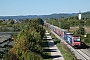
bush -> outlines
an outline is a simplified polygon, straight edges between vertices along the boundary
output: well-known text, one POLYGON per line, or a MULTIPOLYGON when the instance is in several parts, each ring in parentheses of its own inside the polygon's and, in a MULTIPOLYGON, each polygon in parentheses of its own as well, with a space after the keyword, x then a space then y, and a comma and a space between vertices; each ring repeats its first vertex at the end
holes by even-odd
POLYGON ((35 53, 28 51, 24 54, 23 53, 22 59, 27 60, 43 60, 43 58, 39 55, 35 53))
POLYGON ((90 38, 86 38, 85 37, 84 42, 89 43, 90 43, 90 38))

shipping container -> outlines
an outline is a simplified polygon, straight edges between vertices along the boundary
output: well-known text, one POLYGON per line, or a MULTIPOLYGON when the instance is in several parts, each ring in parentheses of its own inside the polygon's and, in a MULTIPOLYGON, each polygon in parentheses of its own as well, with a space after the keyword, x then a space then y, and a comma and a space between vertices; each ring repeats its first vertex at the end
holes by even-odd
POLYGON ((71 46, 73 42, 72 36, 71 35, 67 35, 67 41, 71 46))

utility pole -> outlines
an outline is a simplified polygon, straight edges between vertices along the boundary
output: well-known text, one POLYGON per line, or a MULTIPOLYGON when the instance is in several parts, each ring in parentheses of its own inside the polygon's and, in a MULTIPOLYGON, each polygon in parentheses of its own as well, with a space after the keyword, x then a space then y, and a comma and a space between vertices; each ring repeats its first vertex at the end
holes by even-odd
POLYGON ((61 23, 58 18, 58 23, 59 23, 58 27, 61 28, 61 23))
POLYGON ((86 37, 86 20, 84 18, 84 37, 86 37))
POLYGON ((76 34, 76 20, 74 26, 75 24, 74 28, 75 26, 75 36, 76 34))
POLYGON ((60 28, 60 25, 59 24, 60 24, 58 19, 58 27, 60 28))
POLYGON ((52 24, 53 26, 53 22, 52 20, 52 24))

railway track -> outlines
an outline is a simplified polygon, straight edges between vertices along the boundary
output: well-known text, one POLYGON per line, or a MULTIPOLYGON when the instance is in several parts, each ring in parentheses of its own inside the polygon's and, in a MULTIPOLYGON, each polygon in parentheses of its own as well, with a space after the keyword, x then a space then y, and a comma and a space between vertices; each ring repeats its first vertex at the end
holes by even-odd
MULTIPOLYGON (((68 43, 67 46, 69 49, 70 47, 70 51, 72 51, 75 55, 77 59, 78 60, 90 60, 90 52, 86 49, 76 49, 72 48, 68 43)), ((64 40, 61 38, 55 33, 51 30, 52 33, 58 38, 66 44, 64 40)))
POLYGON ((81 49, 82 51, 90 57, 90 51, 87 50, 89 49, 81 49))
MULTIPOLYGON (((81 55, 84 60, 90 60, 90 55, 84 50, 86 49, 76 49, 76 51, 77 51, 79 55, 81 55)), ((82 59, 81 58, 81 60, 82 60, 82 59)))
MULTIPOLYGON (((47 25, 50 28, 51 31, 57 38, 60 39, 62 42, 64 42, 64 43, 70 50, 75 56, 77 58, 77 60, 90 60, 90 52, 88 51, 87 48, 90 48, 90 46, 87 46, 86 44, 82 42, 81 46, 82 46, 81 49, 76 49, 71 46, 69 44, 66 43, 64 39, 65 36, 62 36, 62 35, 64 35, 64 34, 61 34, 61 36, 57 35, 60 34, 62 32, 62 33, 67 31, 64 31, 65 30, 59 29, 59 27, 53 26, 53 25, 47 24, 47 25), (63 31, 63 32, 62 31, 63 31), (60 32, 60 33, 59 32, 60 32), (86 49, 85 49, 86 48, 86 49)), ((70 41, 70 40, 69 40, 70 41)))

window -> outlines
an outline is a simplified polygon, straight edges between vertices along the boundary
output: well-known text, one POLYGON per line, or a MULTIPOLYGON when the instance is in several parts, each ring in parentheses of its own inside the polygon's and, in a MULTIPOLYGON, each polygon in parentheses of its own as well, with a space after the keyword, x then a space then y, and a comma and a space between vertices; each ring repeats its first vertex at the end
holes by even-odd
POLYGON ((80 38, 74 38, 74 42, 80 42, 80 38))

